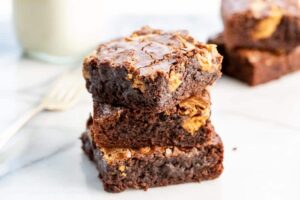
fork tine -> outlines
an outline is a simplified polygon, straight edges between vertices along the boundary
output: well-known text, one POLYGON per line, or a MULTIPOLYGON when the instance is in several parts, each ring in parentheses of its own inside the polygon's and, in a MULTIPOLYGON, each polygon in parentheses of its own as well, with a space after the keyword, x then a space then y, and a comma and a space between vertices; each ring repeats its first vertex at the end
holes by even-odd
POLYGON ((73 88, 69 91, 67 92, 63 98, 63 100, 69 102, 67 101, 72 101, 72 99, 76 98, 76 96, 80 94, 84 87, 82 87, 79 83, 78 86, 77 86, 73 88))
POLYGON ((64 106, 65 107, 67 108, 75 104, 79 98, 77 98, 81 95, 79 94, 82 94, 83 88, 78 88, 75 90, 73 90, 73 92, 68 94, 68 96, 66 96, 64 100, 61 102, 64 106))
POLYGON ((74 83, 74 77, 70 77, 72 76, 68 77, 67 77, 62 85, 58 90, 59 90, 59 92, 57 96, 58 100, 64 100, 65 97, 70 91, 71 90, 74 88, 75 88, 74 83))
POLYGON ((56 81, 56 82, 48 95, 44 98, 44 102, 46 109, 51 110, 63 110, 70 107, 71 106, 75 103, 78 98, 80 93, 82 92, 84 88, 84 84, 83 79, 79 78, 80 70, 76 70, 72 72, 64 75, 56 81))
POLYGON ((45 98, 49 98, 53 97, 52 98, 58 95, 59 93, 60 92, 61 92, 60 88, 64 88, 61 86, 63 86, 63 82, 64 82, 65 75, 63 76, 56 81, 51 89, 49 94, 45 96, 47 97, 45 98))
POLYGON ((74 74, 71 78, 70 76, 70 79, 65 88, 66 90, 67 88, 66 94, 65 92, 64 99, 67 95, 68 96, 69 93, 72 93, 72 91, 77 89, 78 88, 83 86, 84 85, 81 79, 75 75, 74 74))
POLYGON ((69 107, 70 107, 74 105, 78 100, 77 96, 78 97, 79 97, 81 93, 81 91, 84 91, 79 89, 78 88, 77 92, 74 93, 72 97, 71 96, 67 104, 69 104, 64 106, 69 107))
POLYGON ((74 81, 75 79, 73 74, 69 75, 65 75, 61 81, 59 82, 58 83, 54 89, 55 90, 57 91, 56 97, 60 100, 62 100, 66 93, 68 93, 69 90, 74 87, 73 84, 74 86, 74 81))

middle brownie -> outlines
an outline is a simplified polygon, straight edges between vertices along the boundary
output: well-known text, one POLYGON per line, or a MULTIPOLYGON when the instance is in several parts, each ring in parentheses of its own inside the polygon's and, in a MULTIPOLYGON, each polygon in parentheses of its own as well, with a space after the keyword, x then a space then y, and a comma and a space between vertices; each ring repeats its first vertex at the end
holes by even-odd
POLYGON ((160 112, 152 112, 144 110, 124 108, 125 107, 114 107, 110 105, 94 102, 94 108, 92 132, 92 136, 95 143, 104 147, 136 148, 155 145, 156 146, 163 146, 170 145, 184 147, 192 147, 197 144, 201 144, 207 141, 211 134, 213 129, 209 119, 210 117, 210 100, 209 93, 205 90, 200 93, 201 94, 194 95, 182 101, 171 110, 160 112))

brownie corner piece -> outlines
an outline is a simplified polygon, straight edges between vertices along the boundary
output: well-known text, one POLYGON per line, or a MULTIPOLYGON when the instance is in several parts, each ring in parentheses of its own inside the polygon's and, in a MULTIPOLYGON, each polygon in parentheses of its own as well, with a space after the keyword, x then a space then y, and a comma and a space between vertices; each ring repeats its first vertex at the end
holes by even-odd
POLYGON ((92 141, 89 135, 89 130, 81 136, 83 150, 95 163, 104 186, 104 189, 109 192, 121 192, 127 189, 142 189, 146 190, 151 187, 164 186, 174 184, 193 182, 198 182, 206 180, 214 179, 220 176, 223 170, 223 145, 221 140, 215 133, 208 142, 202 145, 191 148, 181 148, 172 146, 164 147, 146 147, 137 149, 127 148, 105 148, 97 147, 92 141))
POLYGON ((104 103, 132 108, 138 108, 161 111, 175 105, 181 100, 187 97, 192 93, 213 84, 221 75, 220 69, 222 58, 214 45, 201 44, 184 31, 179 31, 167 32, 160 30, 145 27, 140 30, 133 33, 129 36, 101 44, 93 54, 85 58, 83 70, 83 74, 86 80, 86 85, 88 90, 92 95, 94 100, 104 103))
POLYGON ((288 0, 265 1, 241 0, 238 2, 235 0, 223 0, 221 8, 224 27, 224 37, 227 47, 231 49, 238 48, 251 48, 270 51, 279 53, 282 52, 289 52, 300 44, 300 5, 298 0, 288 0))

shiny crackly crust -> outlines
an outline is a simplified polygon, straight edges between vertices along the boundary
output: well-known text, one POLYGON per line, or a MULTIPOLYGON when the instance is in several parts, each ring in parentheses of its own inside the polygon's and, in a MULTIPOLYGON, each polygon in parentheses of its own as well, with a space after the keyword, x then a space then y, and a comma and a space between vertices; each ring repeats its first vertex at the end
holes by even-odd
MULTIPOLYGON (((86 57, 84 63, 84 76, 87 80, 90 78, 88 74, 88 63, 90 63, 93 59, 102 64, 108 63, 112 67, 119 67, 121 66, 127 68, 129 76, 136 76, 135 79, 139 79, 140 76, 150 76, 153 80, 158 74, 156 73, 165 73, 171 77, 172 66, 177 65, 181 65, 187 60, 179 58, 195 56, 197 60, 201 63, 201 70, 206 71, 214 71, 218 70, 220 66, 217 59, 220 58, 215 46, 210 44, 204 44, 200 43, 193 38, 185 31, 165 32, 147 27, 143 27, 142 29, 133 33, 128 37, 115 40, 100 45, 97 50, 91 55, 86 57)), ((128 77, 131 79, 134 77, 128 77)))
POLYGON ((168 105, 173 106, 179 100, 187 97, 192 92, 212 84, 220 77, 220 66, 222 58, 218 53, 214 45, 201 44, 183 31, 165 32, 161 30, 152 29, 148 27, 145 27, 140 30, 135 32, 129 36, 102 44, 93 54, 85 58, 84 63, 83 74, 87 82, 87 88, 93 95, 94 99, 103 103, 125 106, 133 108, 148 108, 162 110, 168 105))

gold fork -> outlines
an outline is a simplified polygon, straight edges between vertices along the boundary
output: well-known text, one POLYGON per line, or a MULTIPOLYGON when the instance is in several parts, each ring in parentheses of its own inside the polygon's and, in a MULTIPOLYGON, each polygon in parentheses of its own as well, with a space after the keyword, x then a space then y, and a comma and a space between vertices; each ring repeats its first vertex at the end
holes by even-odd
POLYGON ((0 134, 0 150, 8 143, 10 139, 14 137, 19 130, 33 117, 37 114, 42 111, 61 111, 65 110, 75 104, 79 98, 84 88, 84 83, 79 72, 81 72, 78 68, 77 70, 67 73, 58 78, 55 83, 53 87, 50 91, 42 100, 36 107, 27 112, 19 119, 10 126, 7 130, 0 134))

